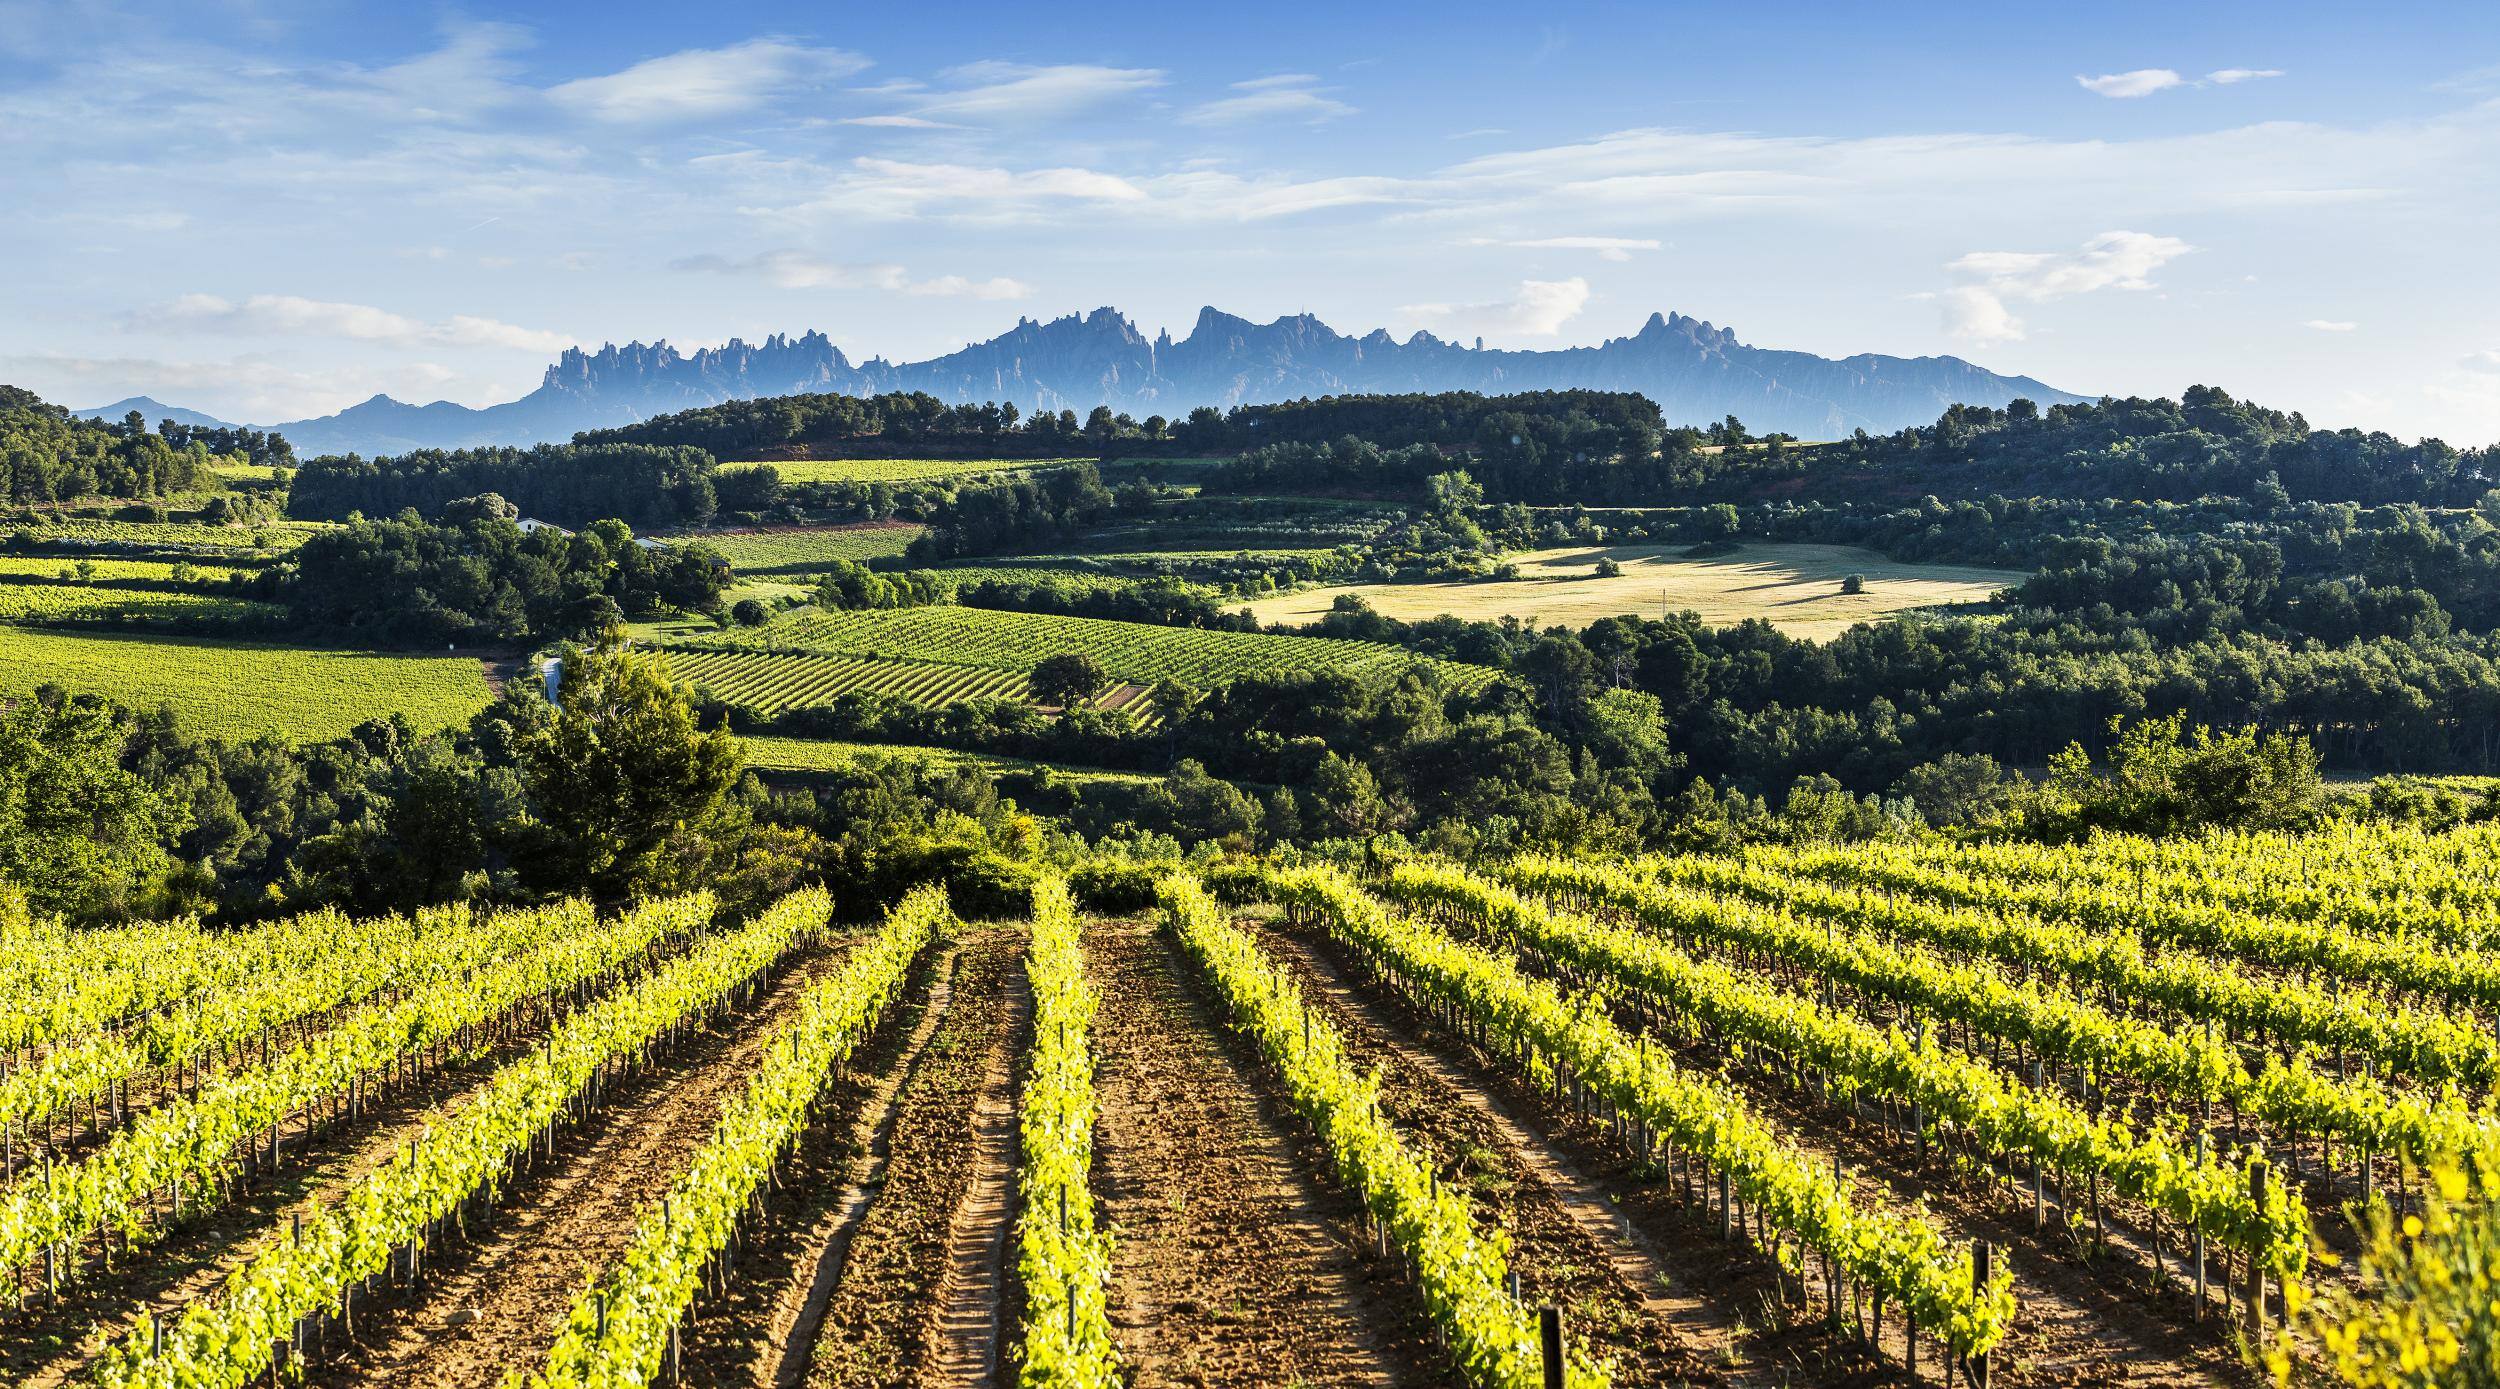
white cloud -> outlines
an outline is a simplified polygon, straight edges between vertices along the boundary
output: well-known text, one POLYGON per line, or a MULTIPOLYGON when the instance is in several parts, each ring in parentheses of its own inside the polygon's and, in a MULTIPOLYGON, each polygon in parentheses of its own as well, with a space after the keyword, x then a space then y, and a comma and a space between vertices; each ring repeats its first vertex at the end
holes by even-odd
POLYGON ((848 263, 825 260, 796 250, 777 250, 737 259, 709 256, 687 257, 672 263, 672 268, 688 271, 760 276, 785 289, 874 289, 913 296, 1002 300, 1023 299, 1033 292, 1029 285, 1006 276, 977 281, 957 274, 914 280, 904 266, 887 263, 848 263))
POLYGON ((2460 360, 2460 366, 2465 370, 2478 373, 2500 375, 2500 349, 2477 351, 2460 360))
POLYGON ((1559 333, 1565 324, 1580 314, 1591 298, 1591 289, 1585 278, 1575 277, 1560 281, 1522 280, 1517 295, 1505 300, 1473 304, 1426 303, 1400 306, 1397 312, 1417 322, 1482 333, 1497 333, 1548 338, 1559 333))
POLYGON ((192 293, 180 296, 153 316, 155 321, 195 329, 242 335, 308 338, 334 338, 402 346, 426 345, 552 352, 575 344, 568 335, 529 329, 481 316, 459 315, 431 324, 369 305, 315 300, 291 295, 255 295, 237 303, 213 295, 192 293))
POLYGON ((1947 271, 1976 282, 1955 286, 1942 296, 1948 332, 1979 343, 2018 340, 2025 335, 2025 323, 2008 308, 2008 301, 2040 302, 2112 288, 2143 290, 2153 288, 2149 275, 2170 261, 2195 249, 2178 238, 2122 230, 2100 233, 2073 253, 1986 251, 1969 253, 1947 264, 1947 271))
POLYGON ((2314 330, 2333 333, 2345 333, 2353 331, 2359 326, 2356 321, 2316 319, 2305 320, 2304 326, 2314 330))
POLYGON ((789 95, 825 86, 867 67, 867 59, 838 49, 808 47, 784 39, 762 38, 718 49, 691 49, 637 63, 615 74, 569 81, 548 89, 547 96, 557 104, 597 120, 618 123, 651 123, 705 119, 749 111, 789 95))
POLYGON ((2102 96, 2118 99, 2140 98, 2168 90, 2216 85, 2229 85, 2284 76, 2283 70, 2231 67, 2208 72, 2201 81, 2190 81, 2173 69, 2151 68, 2097 76, 2077 76, 2076 81, 2087 90, 2102 96))
POLYGON ((2184 79, 2173 69, 2149 68, 2096 76, 2077 75, 2075 80, 2085 89, 2101 96, 2120 99, 2139 98, 2183 85, 2184 79))
POLYGON ((911 113, 926 118, 948 117, 968 121, 1008 121, 1067 115, 1164 85, 1166 75, 1159 69, 1121 68, 1092 65, 1033 66, 1000 62, 980 62, 951 69, 940 75, 958 86, 924 98, 911 113))
POLYGON ((1472 246, 1494 246, 1527 249, 1580 250, 1595 252, 1602 259, 1612 262, 1629 262, 1633 251, 1658 251, 1662 244, 1658 239, 1596 236, 1558 236, 1554 237, 1506 240, 1491 238, 1469 238, 1460 244, 1472 246))
POLYGON ((2020 340, 2026 333, 2021 320, 2012 314, 2000 296, 1979 286, 1961 286, 1944 291, 1940 297, 1946 332, 1958 338, 1984 345, 2020 340))
POLYGON ((843 125, 878 128, 924 129, 960 129, 960 126, 905 114, 885 114, 843 118, 836 123, 843 125))
POLYGON ((1183 113, 1179 119, 1191 125, 1235 124, 1270 119, 1294 120, 1317 124, 1356 113, 1357 108, 1326 93, 1335 89, 1321 88, 1317 76, 1296 73, 1275 75, 1231 84, 1240 95, 1204 103, 1183 113))

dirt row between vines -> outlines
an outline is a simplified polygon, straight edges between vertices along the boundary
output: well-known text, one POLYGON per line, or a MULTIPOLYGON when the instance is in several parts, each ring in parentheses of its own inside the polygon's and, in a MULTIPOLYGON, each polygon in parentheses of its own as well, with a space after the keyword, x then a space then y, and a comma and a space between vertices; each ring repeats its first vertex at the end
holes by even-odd
POLYGON ((809 1270, 821 1307, 812 1346, 791 1348, 807 1360, 783 1374, 814 1389, 852 1389, 943 1382, 934 1369, 991 1328, 990 1347, 972 1347, 974 1360, 990 1359, 1003 1313, 1004 1269, 966 1251, 989 1244, 1006 1213, 1004 1205, 970 1219, 958 1218, 977 1190, 994 1189, 1002 1161, 1012 1168, 1012 1108, 1006 1110, 1008 1147, 999 1148, 997 1122, 1001 1077, 1011 1077, 1021 1057, 1030 998, 1021 974, 1026 934, 1017 928, 969 928, 964 936, 945 1009, 899 1085, 882 1169, 834 1267, 809 1270), (967 1306, 975 1310, 970 1327, 960 1323, 967 1306))
POLYGON ((1260 942, 1338 1029, 1356 1066, 1380 1074, 1383 1113, 1406 1135, 1435 1155, 1444 1180, 1458 1184, 1511 1236, 1513 1265, 1527 1301, 1565 1309, 1567 1335, 1585 1339, 1593 1353, 1610 1360, 1619 1386, 1770 1383, 1748 1327, 1731 1312, 1732 1299, 1699 1296, 1693 1288, 1744 1285, 1743 1261, 1645 1236, 1550 1137, 1490 1093, 1484 1077, 1398 1007, 1372 994, 1328 949, 1268 924, 1259 925, 1260 942))
POLYGON ((1385 1263, 1364 1257, 1357 1200, 1341 1186, 1315 1178, 1329 1165, 1324 1149, 1292 1112, 1278 1083, 1224 1029, 1207 987, 1164 935, 1137 921, 1097 921, 1086 932, 1089 974, 1102 997, 1094 1028, 1100 1109, 1093 1179, 1099 1217, 1114 1238, 1109 1309, 1117 1344, 1137 1389, 1163 1385, 1427 1385, 1447 1382, 1418 1300, 1385 1263))

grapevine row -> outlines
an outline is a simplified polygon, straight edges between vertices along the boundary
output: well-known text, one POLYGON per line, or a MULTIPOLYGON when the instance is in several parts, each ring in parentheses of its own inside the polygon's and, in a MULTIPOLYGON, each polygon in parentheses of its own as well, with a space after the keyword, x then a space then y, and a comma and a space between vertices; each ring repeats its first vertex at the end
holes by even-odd
POLYGON ((1022 1389, 1115 1389, 1121 1381, 1107 1311, 1108 1239, 1097 1229, 1089 1179, 1096 1108, 1089 1029, 1099 1000, 1086 978, 1078 924, 1065 882, 1053 876, 1037 883, 1033 892, 1032 939, 1027 971, 1035 1001, 1033 1051, 1022 1095, 1017 1270, 1025 1300, 1016 1375, 1022 1389))
MULTIPOLYGON (((372 1080, 408 1070, 436 1053, 484 1044, 477 1029, 528 999, 543 998, 601 979, 671 936, 701 928, 713 911, 708 893, 637 907, 603 929, 561 931, 546 945, 462 980, 440 980, 385 1007, 370 1009, 262 1064, 228 1072, 139 1116, 96 1151, 73 1163, 30 1168, 0 1192, 0 1276, 75 1252, 82 1241, 101 1230, 142 1237, 158 1195, 168 1196, 177 1219, 185 1205, 216 1201, 239 1153, 267 1141, 274 1150, 283 1121, 295 1114, 309 1121, 318 1105, 353 1099, 372 1080)), ((576 905, 548 909, 588 925, 588 911, 576 905)))
POLYGON ((413 920, 396 915, 352 923, 342 918, 331 923, 326 947, 319 953, 232 987, 206 992, 145 1018, 126 1030, 93 1032, 60 1045, 0 1081, 0 1126, 25 1122, 104 1093, 155 1067, 171 1068, 188 1077, 197 1066, 231 1060, 248 1040, 365 1000, 389 988, 435 976, 457 975, 539 943, 574 924, 559 914, 509 913, 489 918, 455 907, 420 911, 413 920))
POLYGON ((1817 851, 1754 851, 1751 862, 1817 880, 1910 894, 1948 904, 2039 921, 2071 920, 2170 946, 2241 957, 2279 968, 2322 971, 2327 977, 2371 982, 2460 1005, 2500 1006, 2500 952, 2427 937, 2366 935, 2326 922, 2275 919, 2208 902, 2167 900, 2156 906, 2103 888, 2075 889, 1963 872, 1878 846, 1860 846, 1843 855, 1817 851))
MULTIPOLYGON (((637 1212, 635 1240, 612 1270, 577 1297, 545 1366, 535 1374, 507 1376, 509 1389, 613 1389, 657 1383, 674 1359, 675 1333, 698 1294, 725 1272, 740 1228, 758 1213, 769 1185, 817 1113, 837 1069, 870 1036, 903 987, 912 965, 949 917, 943 891, 924 887, 896 907, 877 936, 857 950, 838 973, 810 989, 795 1019, 771 1038, 757 1072, 657 1207, 637 1212)), ((829 906, 817 890, 785 900, 777 910, 821 922, 829 906)))
POLYGON ((1855 989, 2029 1048, 2038 1057, 2099 1072, 2129 1075, 2174 1099, 2226 1104, 2286 1131, 2339 1138, 2364 1152, 2396 1152, 2420 1162, 2478 1149, 2500 1126, 2452 1093, 2430 1096, 2393 1089, 2369 1077, 2341 1078, 2320 1074, 2304 1056, 2287 1063, 2270 1056, 2263 1071, 2252 1073, 2236 1051, 2199 1032, 2171 1030, 2032 983, 2010 981, 1985 964, 1954 964, 1871 935, 1814 929, 1774 909, 1708 896, 1618 870, 1562 859, 1526 855, 1502 868, 1512 885, 1618 910, 1669 938, 1714 941, 1800 967, 1855 989))
POLYGON ((1790 1148, 1749 1113, 1737 1093, 1681 1070, 1669 1055, 1627 1035, 1592 1000, 1523 974, 1509 960, 1459 944, 1429 925, 1395 917, 1331 869, 1271 871, 1265 881, 1278 900, 1315 916, 1329 932, 1403 987, 1459 1011, 1486 1040, 1516 1055, 1533 1080, 1559 1087, 1555 1063, 1621 1113, 1727 1176, 1736 1194, 1776 1226, 1823 1253, 1882 1301, 1894 1303, 1964 1357, 1984 1355, 2002 1335, 2014 1312, 2010 1271, 1976 1286, 1969 1253, 1949 1250, 1941 1233, 1927 1220, 1858 1208, 1834 1176, 1790 1148))
MULTIPOLYGON (((1314 1014, 1298 989, 1190 878, 1175 874, 1159 881, 1157 891, 1167 922, 1185 950, 1208 972, 1234 1022, 1279 1069, 1293 1104, 1325 1141, 1339 1173, 1413 1263, 1427 1308, 1444 1330, 1463 1375, 1483 1389, 1539 1389, 1543 1365, 1537 1321, 1503 1286, 1510 1251, 1506 1232, 1482 1227, 1466 1195, 1440 1184, 1433 1159, 1402 1138, 1379 1110, 1377 1082, 1356 1072, 1334 1027, 1314 1014)), ((1575 1351, 1564 1368, 1569 1389, 1603 1389, 1610 1382, 1603 1370, 1575 1351)))
POLYGON ((1458 921, 1496 943, 1524 949, 1571 970, 1623 984, 1722 1035, 1767 1047, 1824 1073, 1843 1094, 1869 1089, 1918 1106, 1923 1116, 1955 1125, 1981 1150, 2109 1180, 2116 1192, 2256 1258, 2282 1278, 2297 1277, 2309 1251, 2306 1212, 2279 1179, 2270 1178, 2254 1193, 2235 1166, 2201 1156, 2164 1131, 2140 1138, 2120 1119, 2095 1119, 2056 1091, 2019 1088, 1992 1067, 1893 1030, 1881 1031, 1719 964, 1695 959, 1656 937, 1542 908, 1460 869, 1403 863, 1383 885, 1388 895, 1458 921))
POLYGON ((2431 1083, 2452 1078, 2485 1088, 2500 1078, 2500 1042, 2470 1021, 2362 995, 2337 996, 2290 979, 2253 976, 2223 961, 2191 954, 2150 958, 2133 934, 1994 915, 1851 890, 1721 859, 1646 860, 1645 865, 1660 881, 1732 894, 1831 921, 1852 923, 1954 952, 1995 959, 2177 1014, 2275 1040, 2287 1047, 2305 1044, 2347 1051, 2431 1083))
POLYGON ((550 1139, 555 1127, 623 1063, 638 1060, 666 1036, 725 1000, 823 924, 829 904, 819 891, 793 895, 737 931, 714 937, 629 987, 589 1003, 553 1028, 546 1045, 499 1069, 454 1124, 427 1133, 389 1163, 357 1182, 340 1202, 317 1210, 292 1234, 272 1238, 229 1276, 216 1299, 197 1302, 163 1330, 148 1316, 100 1359, 93 1379, 103 1389, 235 1389, 278 1363, 281 1345, 292 1346, 309 1318, 345 1314, 354 1287, 393 1269, 403 1257, 411 1275, 418 1271, 423 1247, 444 1225, 499 1189, 523 1154, 550 1139))

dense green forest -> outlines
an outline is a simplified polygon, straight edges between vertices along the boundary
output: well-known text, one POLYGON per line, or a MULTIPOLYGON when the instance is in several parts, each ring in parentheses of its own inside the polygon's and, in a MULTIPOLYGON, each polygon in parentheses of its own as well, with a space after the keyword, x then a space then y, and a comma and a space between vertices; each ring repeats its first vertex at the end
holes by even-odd
POLYGON ((243 464, 289 466, 295 461, 292 451, 281 436, 245 429, 200 428, 164 421, 153 431, 136 411, 117 423, 84 419, 18 388, 0 385, 0 500, 22 505, 96 497, 135 499, 157 498, 201 487, 210 477, 210 464, 221 459, 243 464))
POLYGON ((645 528, 700 524, 723 508, 723 488, 729 489, 731 510, 761 500, 738 493, 740 474, 720 474, 711 455, 693 447, 610 444, 579 444, 416 452, 392 458, 328 457, 311 460, 294 477, 289 514, 300 519, 343 521, 353 515, 392 515, 408 508, 432 517, 457 500, 493 493, 511 501, 525 516, 576 527, 612 517, 645 528))

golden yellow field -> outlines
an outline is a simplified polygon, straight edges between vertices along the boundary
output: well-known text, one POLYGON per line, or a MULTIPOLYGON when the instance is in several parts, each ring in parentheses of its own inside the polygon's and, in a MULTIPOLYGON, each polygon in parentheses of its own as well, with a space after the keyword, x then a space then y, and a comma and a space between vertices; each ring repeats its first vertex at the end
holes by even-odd
POLYGON ((1985 601, 1993 592, 2022 582, 2018 572, 1956 566, 1899 564, 1867 551, 1840 546, 1752 543, 1724 556, 1685 558, 1683 546, 1575 547, 1517 554, 1518 579, 1325 587, 1278 595, 1247 606, 1265 624, 1314 621, 1343 593, 1359 594, 1384 616, 1409 620, 1447 614, 1478 621, 1514 615, 1541 625, 1580 626, 1614 614, 1653 616, 1689 609, 1716 626, 1761 617, 1791 636, 1823 641, 1854 625, 1904 610, 1985 601), (1609 557, 1623 567, 1619 577, 1594 578, 1596 563, 1609 557), (1865 576, 1864 593, 1844 596, 1841 581, 1851 573, 1865 576))

